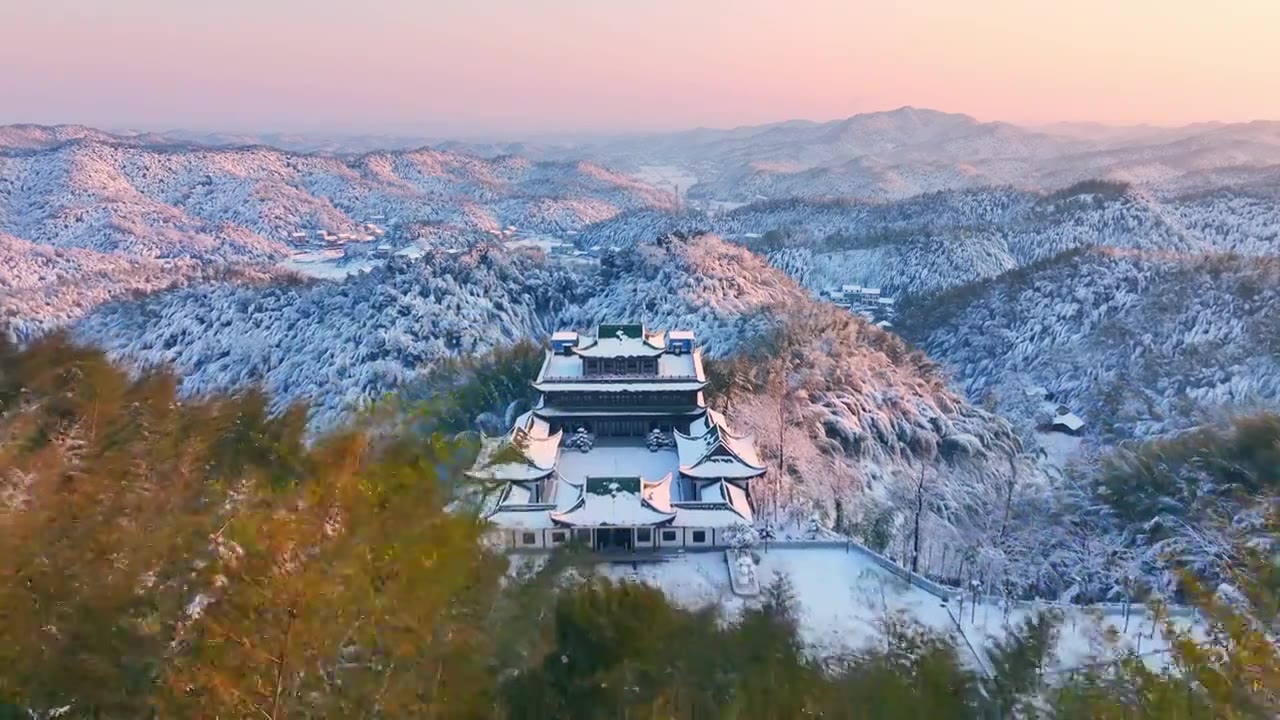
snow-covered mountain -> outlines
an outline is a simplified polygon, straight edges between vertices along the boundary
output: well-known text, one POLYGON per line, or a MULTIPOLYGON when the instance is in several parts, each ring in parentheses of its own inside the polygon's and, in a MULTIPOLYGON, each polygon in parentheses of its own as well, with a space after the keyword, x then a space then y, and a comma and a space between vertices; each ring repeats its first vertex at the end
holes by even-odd
POLYGON ((998 188, 946 191, 890 202, 842 199, 762 201, 710 216, 690 209, 677 213, 636 211, 585 227, 576 239, 580 245, 598 248, 625 246, 670 233, 714 232, 766 254, 772 262, 817 292, 850 283, 877 286, 897 295, 932 293, 990 278, 1086 245, 1182 253, 1233 253, 1258 256, 1280 255, 1280 186, 1258 185, 1164 197, 1116 183, 1087 182, 1049 194, 998 188))
POLYGON ((987 552, 983 566, 1022 573, 1015 586, 1097 593, 1126 570, 1093 558, 1097 537, 1046 533, 1043 520, 1063 511, 1051 479, 1018 452, 1040 410, 1025 388, 1043 386, 1085 419, 1087 440, 1102 445, 1178 432, 1227 414, 1280 407, 1280 333, 1271 308, 1280 303, 1280 135, 1273 124, 1207 125, 1177 129, 1064 127, 1033 130, 930 111, 907 109, 841 120, 536 146, 493 145, 364 152, 292 152, 261 146, 212 147, 228 139, 106 134, 86 128, 0 128, 0 307, 8 333, 23 340, 61 325, 132 365, 172 364, 189 394, 263 384, 276 404, 310 403, 313 429, 327 428, 384 394, 427 375, 442 362, 569 327, 625 318, 695 330, 711 358, 740 373, 779 362, 787 390, 757 387, 723 396, 741 430, 756 434, 761 453, 787 466, 792 482, 763 489, 760 499, 902 550, 904 508, 927 482, 929 542, 987 552), (812 296, 840 284, 871 284, 898 298, 897 336, 812 296), (360 264, 358 249, 377 250, 380 260, 337 282, 305 279, 279 267, 303 253, 337 252, 360 264), (588 260, 516 247, 512 233, 573 243, 588 260), (664 177, 687 188, 689 172, 700 179, 685 201, 641 178, 664 177))
POLYGON ((749 202, 760 199, 846 197, 898 199, 922 193, 961 188, 1008 185, 1030 190, 1050 190, 1092 179, 1123 181, 1151 190, 1183 192, 1241 180, 1280 167, 1280 122, 1202 123, 1178 127, 1113 127, 1080 123, 1027 127, 1001 122, 981 122, 967 115, 910 107, 866 113, 828 122, 792 121, 722 130, 702 128, 688 131, 617 136, 516 138, 500 141, 434 141, 427 137, 335 136, 278 133, 250 134, 178 131, 112 134, 77 126, 0 126, 0 148, 49 148, 68 141, 84 139, 130 146, 165 145, 220 147, 269 146, 293 152, 324 153, 347 157, 387 150, 405 151, 430 144, 442 151, 492 158, 513 154, 533 160, 569 162, 587 159, 630 172, 649 167, 677 168, 697 180, 687 195, 697 202, 749 202))
POLYGON ((1050 190, 1093 179, 1124 181, 1149 189, 1182 191, 1204 187, 1202 175, 1215 175, 1219 183, 1280 165, 1280 123, 1197 124, 1179 128, 1078 126, 1023 127, 1001 122, 981 122, 965 115, 906 107, 891 111, 868 113, 826 123, 798 121, 726 130, 700 130, 608 140, 580 146, 578 150, 609 164, 626 168, 659 165, 684 168, 701 180, 687 192, 694 201, 748 202, 765 199, 845 197, 899 199, 922 193, 961 188, 1008 185, 1030 190, 1050 190))
POLYGON ((508 225, 533 230, 567 230, 636 208, 676 208, 675 197, 628 177, 588 163, 532 162, 515 156, 486 160, 442 151, 383 152, 348 158, 294 154, 263 147, 230 149, 143 147, 79 141, 37 151, 12 151, 0 154, 0 231, 39 243, 151 257, 193 257, 228 261, 277 259, 287 254, 294 232, 357 233, 372 217, 389 224, 401 220, 446 222, 481 230, 498 230, 508 225))
POLYGON ((993 402, 1029 435, 1041 412, 1040 402, 1020 402, 1027 388, 1046 387, 1085 417, 1093 446, 1179 431, 1226 414, 1280 407, 1280 367, 1276 363, 1274 306, 1280 283, 1273 266, 1280 257, 1280 188, 1263 179, 1259 183, 1177 195, 1159 195, 1117 183, 1089 182, 1050 194, 991 188, 930 193, 901 201, 801 200, 758 202, 718 215, 629 213, 584 229, 578 240, 596 247, 616 247, 668 233, 710 229, 758 251, 815 293, 849 284, 878 287, 899 300, 896 328, 941 362, 971 402, 993 402))
POLYGON ((430 149, 342 157, 296 154, 266 147, 214 148, 124 142, 81 127, 39 128, 10 126, 5 137, 28 137, 35 149, 9 149, 0 153, 0 267, 25 268, 37 260, 57 283, 35 293, 27 269, 11 272, 0 285, 12 332, 71 320, 93 305, 132 290, 158 289, 203 275, 276 273, 275 265, 302 252, 320 250, 350 254, 395 242, 428 245, 433 237, 466 238, 466 244, 513 226, 529 233, 567 231, 629 211, 678 209, 677 197, 627 176, 587 162, 535 162, 512 155, 489 159, 430 149))

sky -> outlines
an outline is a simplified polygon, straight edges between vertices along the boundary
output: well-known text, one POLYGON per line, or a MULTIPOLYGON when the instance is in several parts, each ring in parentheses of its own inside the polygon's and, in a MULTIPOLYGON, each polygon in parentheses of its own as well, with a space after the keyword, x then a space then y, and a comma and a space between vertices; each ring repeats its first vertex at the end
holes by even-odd
POLYGON ((795 118, 824 120, 909 105, 1027 124, 1067 121, 1169 125, 1211 120, 1280 119, 1280 0, 874 0, 0 0, 0 122, 77 123, 107 128, 366 133, 475 137, 577 132, 603 133, 739 126, 795 118))

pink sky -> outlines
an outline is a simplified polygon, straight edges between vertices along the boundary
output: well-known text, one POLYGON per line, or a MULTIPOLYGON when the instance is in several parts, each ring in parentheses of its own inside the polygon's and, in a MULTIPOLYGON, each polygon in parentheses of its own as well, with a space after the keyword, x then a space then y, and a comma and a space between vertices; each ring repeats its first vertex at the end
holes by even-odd
POLYGON ((468 135, 725 127, 794 118, 827 119, 910 104, 1016 122, 1038 123, 1062 120, 1171 124, 1208 120, 1280 119, 1280 0, 902 0, 199 0, 0 0, 0 122, 81 123, 114 128, 320 131, 468 135))

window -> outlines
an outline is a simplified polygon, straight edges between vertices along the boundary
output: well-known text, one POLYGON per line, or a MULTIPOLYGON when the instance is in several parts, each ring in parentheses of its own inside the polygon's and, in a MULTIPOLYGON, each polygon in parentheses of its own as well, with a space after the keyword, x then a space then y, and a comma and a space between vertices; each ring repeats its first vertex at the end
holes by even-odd
POLYGON ((552 537, 552 542, 555 544, 560 544, 566 541, 566 531, 553 531, 551 535, 552 537))
POLYGON ((700 530, 696 530, 692 532, 692 543, 702 543, 706 542, 706 531, 700 530))
POLYGON ((525 545, 535 545, 537 541, 536 534, 531 532, 525 532, 522 535, 521 543, 525 545))
POLYGON ((586 544, 590 544, 592 537, 592 531, 589 529, 579 529, 574 531, 574 537, 576 541, 586 544))
POLYGON ((675 542, 677 538, 677 533, 673 530, 663 530, 662 533, 662 542, 675 542))
POLYGON ((640 528, 636 530, 636 543, 650 543, 652 540, 652 534, 650 529, 646 528, 640 528))

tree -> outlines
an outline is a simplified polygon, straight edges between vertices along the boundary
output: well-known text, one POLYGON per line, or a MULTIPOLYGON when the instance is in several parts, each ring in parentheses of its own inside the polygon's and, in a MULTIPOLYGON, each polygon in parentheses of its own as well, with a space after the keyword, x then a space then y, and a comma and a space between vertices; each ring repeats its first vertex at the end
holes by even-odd
POLYGON ((919 472, 917 481, 915 485, 912 543, 911 570, 914 573, 919 571, 919 561, 921 553, 921 523, 925 508, 926 495, 925 488, 926 469, 922 467, 919 472))

